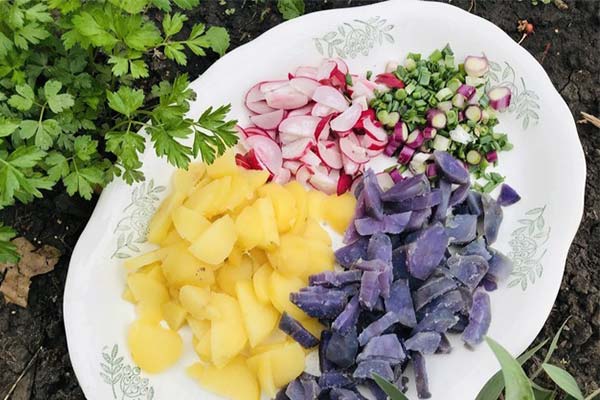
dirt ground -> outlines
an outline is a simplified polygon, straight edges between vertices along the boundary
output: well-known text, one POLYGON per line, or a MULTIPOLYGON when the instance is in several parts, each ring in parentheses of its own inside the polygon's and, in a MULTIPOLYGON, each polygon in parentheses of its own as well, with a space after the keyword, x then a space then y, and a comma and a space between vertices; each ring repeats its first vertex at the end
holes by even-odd
MULTIPOLYGON (((28 309, 5 304, 0 297, 0 399, 6 400, 5 396, 21 374, 26 370, 11 398, 15 400, 34 399, 52 400, 84 398, 73 373, 68 356, 62 317, 62 296, 70 254, 95 205, 60 193, 54 193, 31 205, 14 207, 0 212, 0 219, 13 226, 34 243, 55 245, 64 253, 54 272, 33 279, 28 309)), ((553 82, 567 102, 575 118, 579 119, 580 110, 600 116, 600 0, 567 1, 569 9, 561 12, 553 4, 532 6, 530 0, 452 0, 452 4, 471 11, 495 23, 517 40, 520 35, 516 31, 517 20, 526 18, 535 24, 535 34, 525 40, 523 44, 546 68, 553 82)), ((590 125, 578 125, 578 130, 585 152, 588 168, 585 211, 581 226, 570 250, 563 284, 555 306, 537 340, 552 336, 567 317, 572 316, 552 362, 563 364, 577 379, 587 394, 600 385, 600 130, 590 125)), ((217 0, 202 0, 202 8, 190 16, 192 21, 201 19, 211 24, 226 26, 232 37, 232 48, 251 40, 281 21, 273 2, 262 0, 228 0, 224 6, 217 0), (225 15, 225 9, 236 8, 234 15, 225 15)), ((370 3, 351 0, 307 1, 307 12, 370 3)), ((190 61, 190 77, 195 78, 214 61, 214 56, 190 61)), ((175 69, 171 65, 155 64, 155 76, 173 74, 175 69)))

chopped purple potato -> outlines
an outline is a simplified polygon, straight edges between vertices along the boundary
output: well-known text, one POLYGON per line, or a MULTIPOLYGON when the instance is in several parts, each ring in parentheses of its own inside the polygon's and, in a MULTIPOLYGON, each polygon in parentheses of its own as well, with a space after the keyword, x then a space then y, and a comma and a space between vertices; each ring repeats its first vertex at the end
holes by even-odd
POLYGON ((387 400, 388 398, 387 394, 379 387, 375 381, 371 380, 366 380, 364 383, 368 390, 375 400, 387 400))
POLYGON ((441 179, 439 183, 440 198, 440 202, 438 204, 432 217, 432 221, 445 222, 448 211, 449 200, 450 200, 452 186, 450 182, 446 181, 445 179, 441 179))
POLYGON ((275 400, 290 400, 290 398, 286 395, 285 391, 285 387, 284 389, 281 389, 276 395, 275 400))
POLYGON ((469 315, 468 324, 462 334, 462 338, 465 343, 470 346, 475 346, 483 341, 491 323, 491 307, 489 295, 485 291, 477 290, 473 297, 473 303, 469 315))
POLYGON ((318 352, 319 356, 319 366, 322 373, 328 372, 335 369, 335 365, 331 361, 327 359, 326 354, 329 343, 333 334, 333 332, 329 330, 323 330, 321 333, 319 348, 318 352))
POLYGON ((332 329, 340 334, 344 334, 348 332, 357 325, 359 314, 360 309, 358 296, 355 295, 347 304, 345 308, 335 319, 332 324, 332 329))
POLYGON ((384 215, 383 211, 382 192, 378 184, 377 179, 373 171, 369 169, 365 173, 362 181, 364 185, 364 188, 360 195, 363 197, 366 215, 382 221, 384 215))
POLYGON ((408 245, 407 252, 407 264, 408 270, 413 277, 423 280, 427 279, 439 264, 443 257, 448 245, 448 237, 443 226, 438 222, 420 232, 416 240, 408 245))
POLYGON ((406 360, 407 356, 396 334, 388 334, 372 338, 366 345, 356 359, 357 362, 361 362, 366 360, 379 359, 387 361, 392 365, 396 365, 402 363, 406 360))
POLYGON ((411 210, 406 212, 398 213, 383 216, 383 228, 382 232, 386 233, 395 234, 399 234, 403 232, 407 226, 410 220, 412 214, 411 210))
POLYGON ((484 277, 480 285, 487 291, 490 292, 497 290, 498 286, 496 282, 490 280, 484 277))
POLYGON ((468 214, 460 214, 448 218, 445 225, 450 244, 463 244, 471 242, 475 239, 477 231, 477 216, 468 214))
POLYGON ((448 332, 455 333, 463 333, 465 329, 468 324, 468 316, 467 316, 463 314, 458 314, 458 321, 453 326, 449 328, 448 332))
POLYGON ((396 203, 390 208, 397 213, 406 213, 412 211, 417 211, 431 208, 438 205, 442 200, 443 193, 438 189, 433 189, 432 191, 424 193, 423 195, 404 200, 402 202, 396 203))
POLYGON ((366 260, 362 260, 359 262, 355 264, 355 269, 356 268, 363 271, 373 271, 380 272, 384 270, 390 266, 385 262, 381 260, 376 258, 377 259, 366 260))
POLYGON ((438 168, 449 182, 459 184, 467 184, 470 180, 469 173, 462 163, 447 152, 435 150, 433 154, 434 161, 438 168))
POLYGON ((329 371, 321 374, 321 375, 318 379, 318 384, 322 391, 335 388, 350 388, 356 385, 355 384, 351 377, 347 374, 340 372, 329 371))
POLYGON ((420 319, 429 314, 436 313, 441 309, 445 309, 455 313, 463 311, 468 311, 467 304, 460 290, 452 290, 440 296, 432 301, 424 307, 418 312, 418 317, 420 319))
POLYGON ((452 275, 459 281, 473 291, 479 284, 488 271, 489 267, 488 262, 483 257, 476 255, 466 256, 454 255, 447 260, 447 265, 452 275))
POLYGON ((451 278, 443 274, 437 274, 432 276, 428 280, 415 291, 413 295, 415 310, 419 310, 435 299, 457 288, 456 282, 451 278))
POLYGON ((405 246, 399 246, 392 251, 392 260, 393 276, 394 280, 401 279, 405 279, 409 276, 406 263, 406 250, 405 246))
POLYGON ((458 254, 466 256, 471 255, 479 255, 485 259, 489 262, 492 256, 488 250, 487 246, 483 237, 479 237, 458 251, 458 254))
POLYGON ((372 260, 377 259, 389 264, 392 262, 392 250, 393 252, 392 243, 390 237, 384 233, 375 233, 370 239, 368 244, 367 251, 366 260, 372 260))
POLYGON ((431 209, 426 209, 422 210, 414 211, 411 213, 411 217, 405 229, 408 232, 422 229, 427 222, 432 213, 431 209))
POLYGON ((368 238, 362 238, 362 237, 356 241, 345 246, 335 251, 335 256, 336 260, 340 265, 344 267, 349 268, 356 262, 361 259, 366 258, 368 245, 369 241, 368 238))
POLYGON ((484 218, 483 219, 483 225, 484 235, 488 244, 489 245, 493 244, 497 238, 499 229, 503 219, 503 213, 502 209, 498 203, 488 195, 484 194, 481 199, 482 201, 484 218))
POLYGON ((399 202, 422 195, 430 191, 430 183, 428 178, 423 173, 398 182, 391 188, 382 194, 381 197, 385 202, 399 202))
POLYGON ((340 388, 333 388, 329 393, 329 400, 361 400, 365 399, 360 393, 348 389, 340 388))
POLYGON ((428 374, 427 374, 425 358, 422 354, 418 352, 414 352, 412 355, 412 359, 414 368, 416 384, 417 394, 420 399, 427 399, 431 397, 431 394, 429 390, 428 374))
POLYGON ((299 322, 292 317, 284 311, 280 320, 279 325, 279 329, 291 337, 303 347, 308 349, 316 346, 319 344, 319 340, 311 333, 299 322))
POLYGON ((481 201, 481 194, 478 192, 471 190, 468 194, 466 200, 470 214, 479 216, 482 215, 483 211, 481 201))
POLYGON ((317 382, 317 377, 313 376, 303 373, 299 378, 302 384, 304 391, 304 395, 306 400, 316 400, 321 392, 321 388, 319 386, 317 382))
POLYGON ((512 272, 513 268, 513 264, 512 260, 500 252, 494 249, 489 248, 492 257, 488 260, 489 268, 485 279, 493 283, 496 283, 504 280, 508 278, 512 272))
POLYGON ((392 285, 389 298, 385 299, 385 308, 388 313, 394 313, 398 318, 399 323, 407 327, 414 327, 417 323, 413 301, 408 283, 408 281, 403 279, 397 279, 392 285))
POLYGON ((357 367, 353 373, 353 377, 359 379, 359 380, 372 379, 374 373, 380 376, 389 381, 394 380, 394 375, 393 371, 389 362, 381 359, 368 359, 370 360, 365 360, 358 363, 357 367))
POLYGON ((520 195, 510 186, 507 184, 502 184, 500 189, 500 193, 497 199, 497 201, 502 207, 506 207, 516 203, 521 199, 520 195))
POLYGON ((309 285, 314 286, 336 287, 337 288, 353 283, 360 282, 362 274, 361 270, 349 270, 345 271, 336 272, 332 271, 325 271, 321 273, 309 276, 309 285))
POLYGON ((379 273, 378 279, 380 287, 381 297, 384 299, 388 299, 390 295, 391 285, 393 281, 393 272, 392 268, 389 264, 384 270, 379 273))
POLYGON ((340 368, 347 368, 354 364, 355 362, 359 347, 356 331, 356 329, 352 329, 344 334, 333 332, 328 344, 325 355, 329 360, 340 368))
POLYGON ((302 290, 298 292, 290 294, 290 301, 304 311, 308 315, 314 318, 323 319, 333 319, 343 311, 347 303, 347 296, 345 292, 340 290, 323 288, 316 286, 312 286, 308 289, 324 289, 322 290, 302 290))
POLYGON ((451 311, 446 309, 438 309, 435 313, 427 314, 422 320, 418 322, 417 326, 413 329, 413 333, 423 332, 430 331, 434 331, 440 333, 445 333, 449 328, 454 326, 458 322, 459 318, 451 311))
POLYGON ((452 346, 446 334, 442 333, 439 346, 435 353, 438 354, 450 354, 452 351, 452 346))
POLYGON ((304 388, 301 381, 298 379, 296 379, 291 382, 288 385, 285 391, 286 396, 291 400, 304 400, 308 397, 305 397, 305 393, 304 388))
POLYGON ((364 329, 360 334, 358 338, 359 344, 363 346, 371 339, 382 334, 388 329, 395 324, 399 322, 399 316, 394 313, 387 312, 380 318, 373 322, 364 329))
POLYGON ((404 342, 406 350, 419 352, 423 354, 433 354, 439 347, 441 340, 441 334, 437 332, 418 332, 404 342))
POLYGON ((376 271, 368 270, 363 273, 361 281, 361 285, 359 295, 359 301, 361 306, 368 310, 372 310, 380 295, 380 290, 379 279, 380 272, 376 271))
POLYGON ((453 191, 450 197, 449 202, 449 207, 453 207, 458 205, 464 202, 466 199, 468 195, 470 187, 470 183, 466 183, 459 186, 453 191))

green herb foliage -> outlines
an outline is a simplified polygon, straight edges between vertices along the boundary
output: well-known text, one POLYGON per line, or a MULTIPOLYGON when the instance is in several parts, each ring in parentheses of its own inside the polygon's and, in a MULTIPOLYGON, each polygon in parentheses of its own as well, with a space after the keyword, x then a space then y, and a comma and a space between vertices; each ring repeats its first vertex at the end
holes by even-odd
POLYGON ((277 0, 277 7, 279 11, 282 15, 285 20, 293 19, 305 13, 305 5, 304 0, 277 0))
POLYGON ((387 381, 379 375, 374 373, 373 378, 377 384, 388 396, 392 400, 408 400, 408 398, 393 384, 387 381))
MULTIPOLYGON (((200 0, 118 0, 96 1, 62 0, 0 1, 0 145, 0 209, 17 201, 28 202, 62 182, 68 193, 90 199, 95 188, 104 186, 118 175, 129 183, 143 180, 141 154, 146 148, 146 138, 137 131, 144 127, 156 153, 177 167, 186 168, 191 159, 200 154, 208 163, 236 142, 233 121, 226 121, 228 106, 206 111, 198 121, 185 116, 195 95, 185 74, 159 82, 150 89, 143 89, 143 78, 149 77, 153 58, 170 60, 180 65, 187 64, 186 51, 203 57, 208 49, 222 55, 229 46, 229 36, 224 28, 194 24, 183 30, 188 21, 184 10, 197 6, 200 0), (152 9, 162 17, 160 24, 147 16, 152 9), (185 138, 194 138, 189 146, 185 138)), ((0 237, 0 257, 11 258, 10 248, 3 233, 0 237)))

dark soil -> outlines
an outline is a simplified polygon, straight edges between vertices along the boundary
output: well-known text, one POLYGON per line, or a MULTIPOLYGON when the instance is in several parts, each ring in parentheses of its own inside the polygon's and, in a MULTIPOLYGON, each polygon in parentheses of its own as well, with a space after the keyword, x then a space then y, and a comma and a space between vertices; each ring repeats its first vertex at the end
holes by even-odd
MULTIPOLYGON (((84 398, 73 373, 68 356, 62 318, 62 295, 70 256, 77 239, 92 211, 94 204, 71 198, 61 193, 55 193, 28 206, 20 205, 1 212, 0 219, 16 228, 34 243, 55 245, 64 253, 54 272, 33 279, 28 308, 24 309, 0 301, 0 399, 4 399, 12 385, 33 359, 13 394, 12 399, 36 399, 51 400, 84 398)), ((518 41, 520 35, 516 31, 517 19, 527 19, 535 24, 535 34, 525 40, 523 44, 545 67, 553 82, 567 102, 576 120, 582 110, 600 116, 600 1, 592 0, 582 1, 566 0, 570 8, 562 12, 552 5, 532 6, 529 0, 519 2, 507 0, 455 0, 450 2, 467 10, 474 3, 472 12, 494 22, 518 41)), ((585 211, 581 226, 569 253, 564 281, 555 306, 538 340, 552 336, 567 317, 572 316, 552 362, 565 366, 577 379, 586 394, 600 385, 600 130, 589 125, 577 125, 585 152, 588 168, 585 211)), ((191 15, 191 21, 202 20, 212 25, 227 26, 232 37, 232 48, 251 40, 281 21, 273 2, 252 0, 229 0, 227 5, 220 5, 218 0, 203 0, 201 10, 191 15), (225 10, 232 7, 236 8, 234 15, 226 16, 225 10)), ((320 1, 308 0, 306 12, 369 3, 350 0, 320 1)), ((193 80, 214 61, 214 57, 191 59, 188 73, 193 80)), ((155 63, 155 77, 173 75, 176 71, 172 65, 155 63)))

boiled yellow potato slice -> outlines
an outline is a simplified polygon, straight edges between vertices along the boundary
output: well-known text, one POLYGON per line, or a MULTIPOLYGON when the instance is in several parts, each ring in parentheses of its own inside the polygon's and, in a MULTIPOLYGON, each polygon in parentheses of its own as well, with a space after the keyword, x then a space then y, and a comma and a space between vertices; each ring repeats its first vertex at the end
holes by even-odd
POLYGON ((146 274, 141 272, 128 275, 127 282, 128 286, 130 289, 136 302, 155 305, 159 306, 166 302, 170 299, 167 288, 161 283, 146 274))
POLYGON ((258 300, 264 304, 271 304, 269 293, 269 281, 270 277, 273 272, 272 267, 268 263, 264 263, 254 274, 252 277, 253 283, 253 288, 256 296, 258 300))
POLYGON ((304 228, 308 214, 308 196, 306 191, 301 184, 296 181, 291 181, 284 186, 292 195, 296 202, 296 207, 297 213, 294 224, 291 230, 292 233, 301 234, 304 230, 304 228))
POLYGON ((258 300, 250 280, 238 281, 236 287, 237 297, 242 313, 248 338, 251 346, 254 347, 261 343, 264 339, 268 337, 275 328, 279 318, 279 314, 275 308, 271 305, 262 303, 258 300))
POLYGON ((332 243, 331 238, 327 232, 316 220, 312 218, 308 218, 303 235, 305 238, 310 239, 316 240, 321 242, 330 247, 332 243))
POLYGON ((201 359, 206 362, 211 362, 212 355, 211 352, 211 337, 210 330, 199 338, 195 344, 194 348, 196 352, 201 359))
POLYGON ((324 212, 324 205, 327 200, 327 195, 319 191, 313 190, 308 192, 307 193, 307 199, 308 217, 317 220, 322 220, 324 212))
POLYGON ((260 170, 248 170, 242 169, 239 174, 244 177, 248 184, 250 191, 254 192, 266 183, 270 175, 268 171, 260 170))
POLYGON ((233 150, 229 150, 219 157, 215 159, 213 163, 207 166, 206 171, 207 175, 213 179, 221 178, 227 176, 232 176, 238 173, 239 169, 235 161, 235 154, 233 150))
POLYGON ((171 214, 174 209, 182 204, 185 198, 184 193, 176 192, 165 199, 153 217, 149 224, 147 239, 152 243, 160 243, 166 236, 171 226, 171 214))
POLYGON ((260 198, 255 201, 254 205, 258 210, 263 231, 263 240, 258 246, 265 249, 271 249, 279 245, 279 234, 275 217, 275 213, 272 201, 268 198, 260 198))
POLYGON ((158 249, 154 250, 135 257, 130 258, 124 261, 124 266, 129 272, 133 272, 145 266, 161 261, 167 255, 167 251, 163 247, 158 249))
POLYGON ((189 249, 194 256, 205 263, 212 265, 216 265, 223 262, 230 254, 237 239, 237 235, 234 223, 230 216, 226 215, 213 222, 193 243, 189 249))
POLYGON ((184 206, 180 206, 175 209, 172 214, 173 223, 178 234, 184 239, 190 242, 192 242, 203 232, 210 226, 210 221, 207 219, 200 213, 184 206))
POLYGON ((209 288, 189 285, 181 287, 179 294, 179 301, 184 310, 188 312, 193 317, 197 319, 208 319, 207 310, 207 306, 211 298, 211 292, 209 288))
POLYGON ((232 360, 221 368, 197 363, 188 368, 188 374, 195 379, 204 387, 218 395, 225 397, 232 400, 259 400, 260 393, 258 383, 256 377, 240 356, 232 360))
POLYGON ((163 272, 169 284, 177 288, 187 284, 196 285, 209 285, 215 282, 213 267, 201 262, 188 251, 188 246, 184 244, 180 244, 168 249, 169 251, 162 264, 163 272))
POLYGON ((248 256, 244 256, 238 265, 227 263, 217 271, 216 279, 220 289, 231 296, 236 297, 236 283, 240 281, 251 280, 253 272, 253 266, 251 260, 248 256))
POLYGON ((206 334, 210 332, 211 322, 207 320, 198 320, 190 316, 189 315, 186 319, 194 337, 198 340, 206 334))
POLYGON ((271 200, 274 210, 277 223, 277 227, 280 233, 286 232, 291 229, 292 225, 294 224, 297 212, 296 207, 296 202, 293 195, 281 185, 271 183, 265 185, 258 190, 259 195, 263 197, 267 197, 271 200))
POLYGON ((164 328, 158 324, 150 323, 139 320, 130 325, 128 336, 128 344, 134 363, 143 370, 150 373, 157 373, 163 371, 176 363, 182 354, 183 346, 181 338, 177 332, 164 328))
POLYGON ((256 375, 260 386, 263 393, 264 393, 270 398, 275 398, 277 393, 277 389, 274 382, 273 377, 272 367, 270 358, 264 354, 259 354, 259 355, 252 357, 247 360, 247 363, 250 368, 256 375))
POLYGON ((236 218, 235 224, 238 237, 238 245, 244 250, 251 250, 264 241, 264 232, 261 220, 261 215, 258 208, 253 204, 242 209, 236 218))
POLYGON ((356 200, 353 195, 348 192, 340 196, 329 196, 324 205, 323 216, 326 222, 335 230, 340 234, 344 233, 351 221, 355 211, 356 204, 356 200))
POLYGON ((228 295, 219 293, 213 293, 211 297, 210 305, 219 311, 221 317, 212 319, 211 330, 211 351, 213 363, 218 367, 222 367, 239 354, 244 348, 247 342, 247 336, 240 307, 236 299, 228 295))
POLYGON ((172 300, 168 302, 163 304, 161 308, 163 317, 171 329, 175 331, 179 330, 182 327, 186 320, 187 312, 177 301, 172 300))
POLYGON ((305 367, 305 353, 302 347, 296 342, 287 342, 270 351, 265 354, 270 358, 272 369, 274 383, 276 387, 283 387, 301 374, 305 367))
POLYGON ((203 177, 206 171, 206 166, 202 163, 193 163, 188 166, 188 171, 179 169, 174 173, 173 178, 173 184, 175 191, 185 194, 186 196, 193 190, 195 186, 203 177))
POLYGON ((269 296, 272 303, 278 311, 282 313, 285 311, 293 317, 297 319, 305 318, 305 313, 301 310, 289 300, 290 293, 299 291, 302 288, 306 286, 306 282, 296 277, 286 277, 275 270, 271 275, 269 281, 269 296))
POLYGON ((184 205, 199 212, 208 218, 211 218, 224 210, 224 203, 231 190, 231 182, 232 180, 230 176, 225 176, 225 177, 212 181, 204 186, 195 190, 188 198, 185 202, 184 205))

